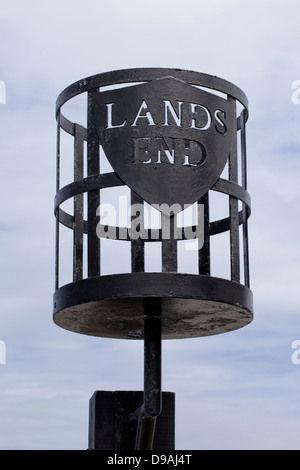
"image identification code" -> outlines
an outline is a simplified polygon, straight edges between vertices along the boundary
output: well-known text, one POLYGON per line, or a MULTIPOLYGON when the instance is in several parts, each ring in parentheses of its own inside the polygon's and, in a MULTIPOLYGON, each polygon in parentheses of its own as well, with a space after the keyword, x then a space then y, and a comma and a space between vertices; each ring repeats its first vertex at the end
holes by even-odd
POLYGON ((137 468, 142 463, 149 463, 153 465, 158 465, 156 464, 165 465, 170 465, 175 467, 182 464, 190 464, 192 455, 188 454, 184 454, 176 455, 178 454, 171 455, 164 454, 156 455, 158 454, 153 454, 146 459, 141 456, 117 456, 116 454, 107 459, 107 464, 118 465, 131 465, 137 468))

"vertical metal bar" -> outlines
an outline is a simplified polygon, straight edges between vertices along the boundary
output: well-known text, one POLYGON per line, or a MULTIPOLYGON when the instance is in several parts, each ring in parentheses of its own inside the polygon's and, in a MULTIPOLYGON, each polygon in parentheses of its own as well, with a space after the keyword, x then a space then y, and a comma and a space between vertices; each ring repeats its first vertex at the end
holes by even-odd
MULTIPOLYGON (((250 287, 249 258, 248 235, 248 220, 246 212, 246 206, 243 202, 243 245, 244 267, 244 282, 247 287, 250 287)), ((243 110, 241 114, 240 123, 241 121, 241 152, 242 174, 242 184, 245 190, 247 190, 247 165, 246 142, 245 115, 245 110, 243 110)))
POLYGON ((160 299, 153 298, 149 298, 144 301, 144 374, 144 401, 146 414, 157 416, 161 411, 161 343, 162 329, 161 308, 160 299))
POLYGON ((140 237, 136 239, 132 239, 131 244, 131 266, 132 272, 144 272, 145 267, 144 248, 144 240, 142 237, 144 229, 144 202, 142 198, 133 191, 131 189, 131 210, 132 224, 134 224, 134 219, 138 217, 139 223, 139 227, 131 225, 136 233, 139 228, 140 237), (138 204, 141 212, 138 216, 134 210, 134 206, 138 204))
MULTIPOLYGON (((88 277, 96 276, 100 275, 100 241, 96 232, 97 219, 96 212, 100 202, 100 197, 99 190, 93 190, 88 193, 88 249, 87 247, 88 253, 87 257, 88 259, 88 277)), ((88 176, 99 174, 100 170, 99 151, 99 143, 98 136, 94 119, 94 96, 98 91, 93 89, 88 92, 88 118, 87 141, 87 172, 88 176)))
POLYGON ((162 272, 177 272, 177 241, 176 237, 177 229, 177 216, 172 213, 166 214, 162 212, 161 214, 162 236, 162 272))
MULTIPOLYGON (((59 287, 59 207, 56 213, 56 230, 55 253, 55 289, 57 290, 59 287)), ((58 192, 60 188, 60 128, 60 115, 61 117, 60 110, 57 115, 57 134, 56 157, 56 192, 58 192)))
POLYGON ((138 421, 138 427, 136 441, 135 450, 152 450, 156 425, 156 417, 149 416, 141 414, 138 421))
POLYGON ((162 335, 161 306, 160 299, 154 298, 148 298, 144 300, 144 401, 139 418, 135 446, 136 450, 152 450, 157 416, 161 413, 162 407, 161 376, 161 349, 162 335))
MULTIPOLYGON (((231 280, 233 281, 240 282, 240 278, 239 237, 239 227, 238 204, 238 200, 230 195, 229 198, 230 227, 230 241, 231 275, 231 280)), ((233 140, 230 153, 229 160, 229 180, 238 183, 237 149, 237 123, 236 112, 234 113, 233 128, 233 140)), ((229 101, 233 101, 235 102, 234 98, 229 97, 229 101)))
MULTIPOLYGON (((82 279, 83 267, 83 193, 74 196, 74 234, 73 257, 73 282, 75 282, 82 279)), ((74 139, 74 182, 83 179, 83 157, 84 135, 84 131, 81 125, 75 124, 74 127, 75 132, 74 139)))
MULTIPOLYGON (((203 219, 204 240, 203 247, 199 251, 198 261, 199 263, 199 275, 210 275, 210 236, 209 229, 210 231, 209 218, 209 193, 207 192, 198 202, 198 204, 204 204, 204 221, 203 219)), ((198 220, 198 224, 202 221, 198 220)))

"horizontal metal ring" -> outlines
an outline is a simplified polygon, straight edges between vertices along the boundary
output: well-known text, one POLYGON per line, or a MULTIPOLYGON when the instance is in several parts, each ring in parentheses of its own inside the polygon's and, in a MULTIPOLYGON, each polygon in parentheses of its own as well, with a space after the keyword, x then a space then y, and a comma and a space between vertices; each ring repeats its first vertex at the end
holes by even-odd
MULTIPOLYGON (((99 189, 102 189, 110 187, 123 186, 125 184, 117 174, 113 172, 109 173, 102 173, 104 174, 90 176, 78 181, 73 182, 63 187, 57 192, 55 197, 54 212, 56 212, 60 204, 61 204, 70 198, 79 194, 99 189)), ((243 202, 245 204, 250 215, 251 198, 247 191, 236 183, 221 178, 212 186, 211 190, 217 191, 236 198, 243 202)))
POLYGON ((92 277, 65 285, 57 289, 53 299, 54 303, 53 316, 54 322, 63 328, 79 333, 97 336, 133 339, 143 339, 143 320, 144 316, 143 299, 149 297, 156 297, 161 299, 162 312, 162 339, 175 339, 187 337, 196 337, 222 333, 240 328, 250 323, 253 317, 253 296, 251 290, 243 285, 229 280, 209 276, 172 273, 130 273, 92 277))
POLYGON ((57 192, 55 197, 54 212, 56 212, 60 204, 73 197, 79 194, 99 189, 103 189, 109 187, 124 186, 125 184, 119 177, 115 172, 110 172, 97 175, 90 176, 77 181, 71 183, 67 185, 62 188, 57 192))
MULTIPOLYGON (((56 193, 54 212, 60 211, 58 217, 60 223, 69 228, 74 229, 74 216, 62 210, 59 206, 68 199, 84 192, 125 185, 125 183, 114 173, 106 173, 106 174, 91 176, 75 182, 70 183, 56 193)), ((219 178, 219 179, 211 189, 235 198, 241 201, 245 204, 246 211, 242 209, 239 213, 239 225, 243 224, 246 218, 249 218, 251 213, 251 201, 249 193, 243 188, 236 183, 219 178)), ((209 235, 215 235, 230 230, 230 217, 225 218, 210 222, 209 227, 209 235)), ((189 233, 196 231, 196 226, 178 228, 178 239, 186 240, 185 234, 188 229, 189 233)), ((118 239, 119 230, 124 232, 125 227, 107 226, 107 231, 111 233, 117 233, 114 239, 118 239)), ((150 241, 161 241, 162 237, 161 230, 158 230, 158 237, 150 241)), ((87 221, 83 220, 83 231, 87 234, 87 221)), ((129 236, 124 240, 132 240, 129 236)), ((106 225, 101 226, 106 228, 106 225)))
MULTIPOLYGON (((100 224, 102 229, 107 231, 108 234, 115 233, 115 237, 110 236, 104 237, 111 239, 128 241, 132 241, 128 231, 128 227, 122 227, 100 224), (125 230, 127 233, 126 237, 124 237, 125 230), (119 236, 121 232, 122 236, 119 236)), ((219 234, 230 230, 230 225, 231 221, 230 216, 216 221, 210 222, 209 227, 209 235, 211 236, 219 234)), ((59 208, 58 211, 58 219, 61 224, 71 229, 74 229, 75 223, 74 216, 71 215, 59 208)), ((188 226, 177 228, 177 240, 189 240, 192 238, 186 237, 186 233, 196 233, 197 226, 188 226)), ((144 240, 145 242, 149 241, 151 242, 162 241, 162 229, 152 229, 156 232, 157 238, 147 236, 144 240)), ((248 217, 243 209, 238 214, 239 225, 242 225, 248 217)), ((83 220, 83 233, 88 234, 88 225, 87 220, 83 220)), ((146 232, 151 235, 151 229, 145 229, 146 232)))
POLYGON ((102 73, 85 78, 73 83, 63 90, 58 97, 56 103, 56 116, 60 109, 67 101, 81 93, 97 88, 116 84, 148 81, 170 75, 176 78, 183 80, 188 84, 201 86, 222 92, 234 98, 242 104, 246 111, 245 122, 248 118, 248 100, 246 95, 240 88, 228 81, 215 76, 198 72, 168 68, 138 68, 134 69, 129 69, 119 70, 102 73))

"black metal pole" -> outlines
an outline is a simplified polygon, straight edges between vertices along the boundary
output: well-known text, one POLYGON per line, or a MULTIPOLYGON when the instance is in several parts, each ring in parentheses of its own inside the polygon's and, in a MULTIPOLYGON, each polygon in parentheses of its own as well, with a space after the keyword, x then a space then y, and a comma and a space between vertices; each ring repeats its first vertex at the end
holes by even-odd
POLYGON ((136 450, 152 450, 157 416, 161 413, 162 407, 161 376, 161 355, 162 331, 161 310, 160 299, 153 298, 149 298, 144 300, 144 403, 140 410, 135 446, 136 450))

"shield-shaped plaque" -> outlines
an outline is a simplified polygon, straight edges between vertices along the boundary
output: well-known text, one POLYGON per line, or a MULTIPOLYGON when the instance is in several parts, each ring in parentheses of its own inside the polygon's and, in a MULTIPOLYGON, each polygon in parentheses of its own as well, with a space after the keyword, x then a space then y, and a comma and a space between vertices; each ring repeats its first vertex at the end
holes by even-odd
POLYGON ((197 201, 209 190, 221 175, 229 155, 234 135, 233 124, 236 117, 234 105, 231 101, 171 77, 166 77, 149 82, 108 91, 100 91, 96 95, 94 115, 100 142, 109 161, 115 171, 126 184, 147 202, 157 207, 167 205, 176 212, 197 201))

